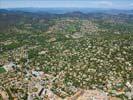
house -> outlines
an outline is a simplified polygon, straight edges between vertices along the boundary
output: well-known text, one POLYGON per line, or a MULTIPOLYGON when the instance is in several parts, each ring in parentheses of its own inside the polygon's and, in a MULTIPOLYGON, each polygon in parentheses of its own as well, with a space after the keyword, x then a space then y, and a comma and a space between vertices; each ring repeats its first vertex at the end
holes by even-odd
POLYGON ((7 72, 10 71, 15 70, 17 66, 15 66, 17 65, 12 62, 10 62, 10 63, 3 66, 4 68, 7 72))

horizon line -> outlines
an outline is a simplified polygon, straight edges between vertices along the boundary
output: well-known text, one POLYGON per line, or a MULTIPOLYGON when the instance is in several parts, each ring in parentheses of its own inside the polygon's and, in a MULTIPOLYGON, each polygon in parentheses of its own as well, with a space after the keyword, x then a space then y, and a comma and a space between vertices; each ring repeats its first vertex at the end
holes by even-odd
POLYGON ((64 8, 69 9, 73 8, 80 9, 108 9, 121 10, 133 10, 133 8, 108 8, 94 7, 10 7, 4 8, 6 7, 0 7, 0 9, 17 9, 30 8, 35 8, 36 9, 41 8, 45 9, 49 8, 49 9, 53 8, 56 9, 56 8, 58 9, 61 8, 59 9, 64 8))

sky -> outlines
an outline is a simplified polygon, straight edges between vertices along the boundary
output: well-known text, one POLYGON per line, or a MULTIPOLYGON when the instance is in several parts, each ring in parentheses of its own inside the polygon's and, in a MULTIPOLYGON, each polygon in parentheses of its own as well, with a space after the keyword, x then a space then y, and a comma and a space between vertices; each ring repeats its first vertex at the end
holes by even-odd
POLYGON ((16 8, 31 7, 45 8, 49 8, 54 7, 52 8, 59 7, 57 8, 62 7, 66 7, 71 8, 69 7, 82 8, 80 7, 85 8, 106 8, 121 9, 133 9, 133 0, 0 0, 0 8, 16 8))

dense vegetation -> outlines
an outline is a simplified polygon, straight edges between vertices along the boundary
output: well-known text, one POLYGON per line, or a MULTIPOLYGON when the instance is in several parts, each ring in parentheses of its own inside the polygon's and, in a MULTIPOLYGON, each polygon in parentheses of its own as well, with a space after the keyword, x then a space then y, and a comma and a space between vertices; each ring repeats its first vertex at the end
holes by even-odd
MULTIPOLYGON (((16 62, 17 57, 21 59, 18 63, 22 64, 26 62, 25 57, 19 55, 20 53, 27 54, 29 60, 30 58, 29 66, 36 69, 38 68, 46 73, 56 77, 61 73, 64 73, 59 79, 55 79, 53 85, 52 91, 58 94, 58 88, 70 95, 74 93, 69 86, 81 87, 86 89, 96 87, 103 90, 108 91, 108 88, 104 89, 105 85, 110 84, 116 84, 110 87, 113 90, 117 89, 118 79, 121 86, 120 88, 125 88, 125 84, 127 81, 132 82, 133 78, 133 72, 132 74, 133 66, 133 15, 128 15, 119 14, 115 15, 103 14, 98 14, 94 13, 90 14, 83 14, 79 12, 61 15, 51 14, 39 14, 19 12, 10 13, 5 11, 5 12, 0 13, 0 54, 0 62, 8 60, 10 54, 16 62), (58 86, 58 82, 62 82, 63 84, 62 86, 58 86)), ((4 71, 0 66, 0 73, 4 71)))

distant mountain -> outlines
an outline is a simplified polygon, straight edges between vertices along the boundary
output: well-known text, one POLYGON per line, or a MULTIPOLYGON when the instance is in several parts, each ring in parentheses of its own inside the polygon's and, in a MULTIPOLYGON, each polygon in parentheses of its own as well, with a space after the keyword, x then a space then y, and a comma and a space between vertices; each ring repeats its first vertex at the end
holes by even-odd
POLYGON ((85 13, 92 12, 96 12, 106 10, 104 9, 100 9, 92 8, 94 9, 90 8, 8 8, 7 10, 21 11, 34 12, 47 12, 57 14, 64 14, 65 13, 79 11, 85 13))
POLYGON ((91 12, 96 13, 102 13, 117 14, 122 13, 129 14, 133 14, 133 10, 126 10, 112 9, 103 9, 99 8, 101 9, 97 8, 9 8, 4 10, 12 11, 16 11, 31 12, 33 13, 42 12, 40 13, 44 12, 42 13, 46 12, 44 13, 48 12, 46 13, 59 14, 69 13, 76 12, 89 13, 93 13, 91 12))
POLYGON ((10 12, 8 10, 4 9, 0 9, 0 13, 5 13, 10 12))
POLYGON ((29 23, 35 27, 39 27, 38 26, 38 25, 36 26, 35 22, 36 23, 39 23, 44 21, 48 21, 52 19, 63 18, 77 18, 81 19, 92 20, 99 21, 100 24, 100 21, 105 22, 109 22, 126 23, 133 23, 133 10, 127 10, 129 11, 123 10, 117 10, 109 9, 111 10, 103 9, 89 9, 85 8, 83 9, 67 8, 69 9, 64 8, 60 9, 62 8, 53 9, 55 8, 45 8, 47 9, 41 8, 36 8, 38 9, 32 8, 15 8, 11 9, 0 9, 0 30, 4 32, 6 27, 8 29, 14 26, 20 25, 23 24, 29 24, 29 23), (35 26, 33 25, 35 24, 35 26))

